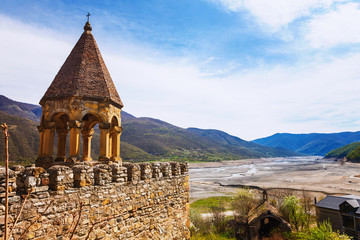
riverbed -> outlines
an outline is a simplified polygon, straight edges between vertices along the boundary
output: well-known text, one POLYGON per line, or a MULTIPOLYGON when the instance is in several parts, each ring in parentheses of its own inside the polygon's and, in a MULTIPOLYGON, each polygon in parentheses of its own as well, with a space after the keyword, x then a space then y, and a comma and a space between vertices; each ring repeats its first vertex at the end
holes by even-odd
POLYGON ((304 157, 272 158, 268 159, 252 159, 211 163, 190 164, 189 168, 190 182, 190 195, 191 199, 196 199, 205 197, 227 195, 236 193, 236 186, 248 186, 257 187, 265 189, 284 189, 303 190, 322 193, 339 195, 348 194, 360 195, 360 178, 356 176, 360 174, 360 164, 347 162, 343 166, 336 161, 323 159, 318 156, 306 156, 304 157))

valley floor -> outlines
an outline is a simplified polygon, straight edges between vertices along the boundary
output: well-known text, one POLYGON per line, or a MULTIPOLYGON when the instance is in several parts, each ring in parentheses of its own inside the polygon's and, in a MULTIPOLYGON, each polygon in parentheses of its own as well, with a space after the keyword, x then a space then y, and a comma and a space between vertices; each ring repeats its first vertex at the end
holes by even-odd
POLYGON ((296 157, 294 158, 253 159, 210 163, 198 163, 190 164, 190 195, 191 201, 202 198, 213 196, 231 195, 236 193, 236 186, 253 186, 263 188, 269 191, 273 191, 286 189, 303 191, 304 190, 311 192, 314 197, 322 197, 328 194, 343 195, 347 194, 360 195, 360 177, 355 177, 360 174, 360 163, 346 163, 342 165, 332 160, 324 160, 319 157, 296 157))

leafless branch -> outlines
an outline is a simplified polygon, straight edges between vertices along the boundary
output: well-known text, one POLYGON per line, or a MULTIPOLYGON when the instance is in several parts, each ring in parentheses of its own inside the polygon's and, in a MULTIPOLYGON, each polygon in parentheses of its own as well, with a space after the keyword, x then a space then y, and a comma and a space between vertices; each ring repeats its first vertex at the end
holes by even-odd
POLYGON ((5 223, 5 228, 4 239, 7 240, 8 240, 8 202, 9 184, 9 170, 8 163, 9 159, 8 150, 8 140, 9 136, 8 131, 8 126, 5 124, 7 123, 4 123, 0 125, 4 134, 5 148, 5 223))
POLYGON ((52 204, 55 201, 52 199, 46 208, 41 214, 39 213, 38 217, 30 223, 30 225, 26 228, 18 239, 23 239, 23 237, 31 226, 36 222, 45 214, 48 209, 52 204))
POLYGON ((91 228, 90 228, 88 233, 85 239, 86 240, 88 240, 92 231, 93 231, 93 229, 96 225, 112 219, 118 217, 116 216, 110 216, 110 217, 100 220, 97 221, 93 223, 92 224, 91 228))
POLYGON ((79 209, 78 219, 75 225, 73 231, 72 229, 72 233, 70 237, 70 240, 72 239, 76 229, 78 225, 81 218, 83 204, 81 201, 79 209))
POLYGON ((23 203, 22 204, 19 212, 11 229, 9 235, 9 237, 11 237, 14 229, 20 217, 26 202, 29 196, 32 191, 30 190, 24 199, 23 203))

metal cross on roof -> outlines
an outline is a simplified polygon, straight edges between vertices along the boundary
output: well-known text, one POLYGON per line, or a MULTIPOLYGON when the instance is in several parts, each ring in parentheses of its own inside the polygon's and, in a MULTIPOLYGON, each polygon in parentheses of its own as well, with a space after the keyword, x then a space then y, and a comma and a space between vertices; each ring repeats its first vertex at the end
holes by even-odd
POLYGON ((87 18, 87 22, 89 22, 89 18, 91 14, 88 12, 87 16, 86 14, 87 18))

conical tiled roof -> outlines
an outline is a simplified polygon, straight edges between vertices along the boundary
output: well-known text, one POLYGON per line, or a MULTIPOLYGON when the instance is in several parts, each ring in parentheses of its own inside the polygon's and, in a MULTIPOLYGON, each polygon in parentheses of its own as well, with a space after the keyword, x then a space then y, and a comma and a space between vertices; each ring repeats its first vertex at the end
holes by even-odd
POLYGON ((114 105, 121 108, 123 105, 113 82, 102 57, 95 40, 91 32, 91 27, 89 22, 87 22, 84 27, 84 32, 78 41, 63 65, 55 77, 53 81, 41 100, 40 104, 47 100, 60 99, 65 99, 71 97, 81 97, 87 99, 91 99, 100 101, 111 100, 114 105))

